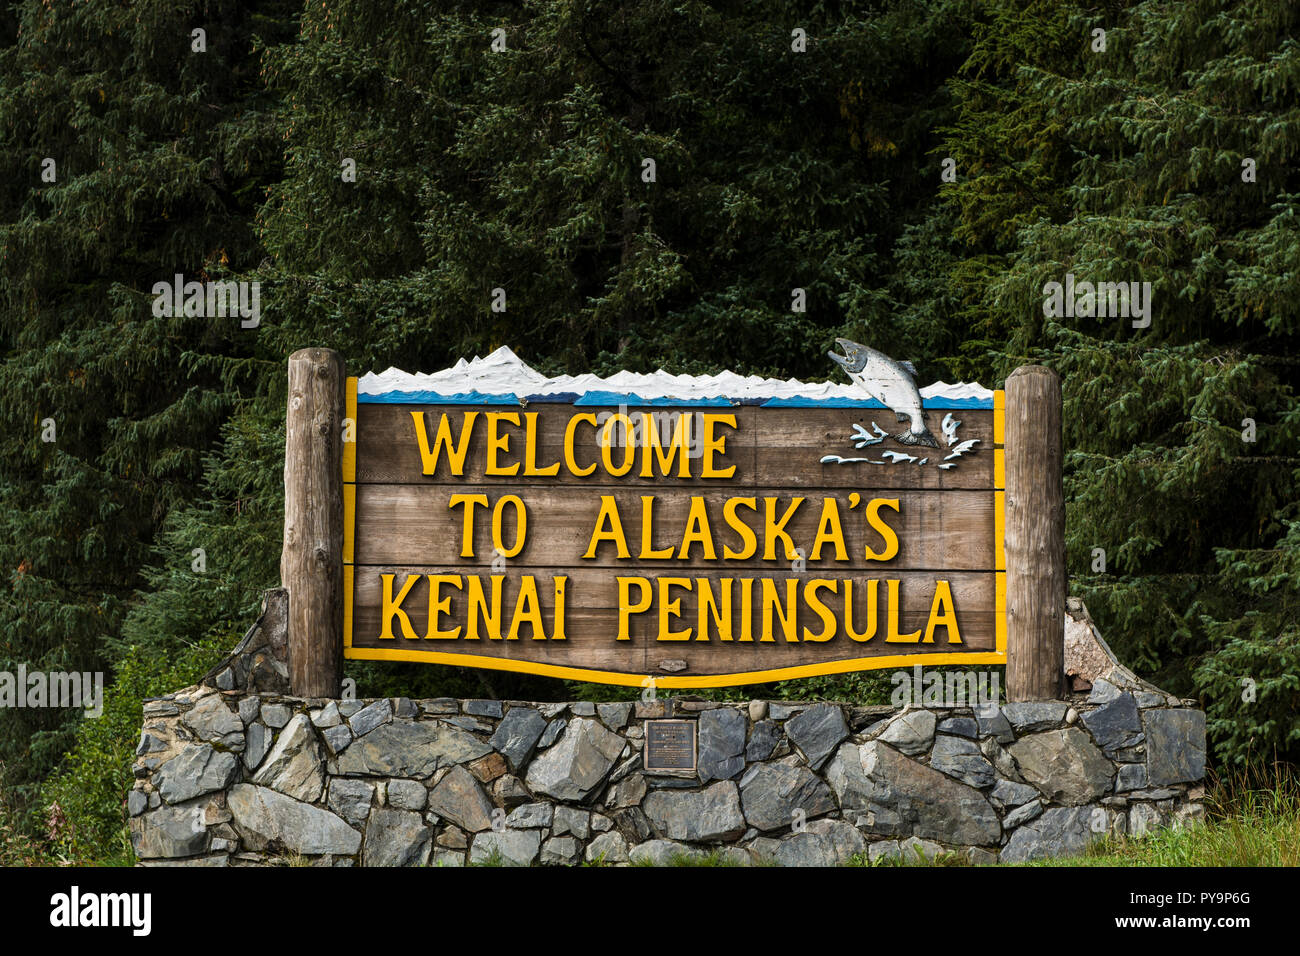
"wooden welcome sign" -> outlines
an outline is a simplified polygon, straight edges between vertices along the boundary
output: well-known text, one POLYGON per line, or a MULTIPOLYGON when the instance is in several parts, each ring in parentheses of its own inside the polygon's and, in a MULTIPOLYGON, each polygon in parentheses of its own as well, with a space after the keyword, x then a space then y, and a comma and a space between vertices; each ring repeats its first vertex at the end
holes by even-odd
MULTIPOLYGON (((964 394, 916 397, 914 412, 888 390, 891 373, 905 391, 911 375, 899 366, 875 371, 864 383, 831 388, 777 382, 778 394, 704 394, 694 399, 593 387, 578 393, 526 384, 533 373, 518 363, 523 386, 503 394, 427 388, 347 385, 347 416, 356 428, 344 450, 344 656, 355 659, 421 661, 501 669, 620 684, 702 688, 915 663, 1004 663, 1006 646, 1002 395, 967 386, 964 394)), ((500 388, 511 378, 509 351, 488 358, 500 388)))
MULTIPOLYGON (((1040 368, 1018 419, 1000 393, 969 385, 915 388, 909 366, 842 339, 832 358, 849 381, 809 384, 734 376, 541 377, 506 349, 431 376, 390 372, 345 380, 335 353, 306 349, 292 357, 286 467, 286 542, 281 574, 290 593, 291 682, 313 694, 330 694, 345 658, 454 664, 633 686, 710 687, 905 665, 1006 663, 1019 605, 1021 630, 1048 632, 1064 609, 1063 541, 1060 536, 1059 380, 1040 368), (1022 464, 1008 469, 1008 428, 1024 433, 1022 464), (331 467, 329 433, 335 426, 337 457, 331 467)), ((1030 675, 1060 674, 1060 666, 1028 649, 1021 660, 1030 675)), ((1057 638, 1043 637, 1044 655, 1061 657, 1057 638)))

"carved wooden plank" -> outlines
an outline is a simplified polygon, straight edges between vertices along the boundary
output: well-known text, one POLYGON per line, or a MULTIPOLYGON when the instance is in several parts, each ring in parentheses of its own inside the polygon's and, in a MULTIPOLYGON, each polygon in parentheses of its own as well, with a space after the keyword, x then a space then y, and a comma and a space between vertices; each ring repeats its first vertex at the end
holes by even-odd
POLYGON ((364 404, 357 406, 356 484, 350 487, 349 656, 489 666, 597 680, 651 675, 712 686, 711 675, 732 683, 930 660, 940 663, 1001 661, 1005 588, 1000 542, 1001 461, 995 410, 928 410, 931 432, 943 437, 945 416, 960 423, 957 442, 971 442, 950 468, 937 467, 953 450, 901 444, 892 438, 855 448, 854 438, 902 431, 887 409, 740 406, 620 408, 545 403, 461 406, 364 404), (667 455, 682 416, 691 422, 691 450, 665 466, 647 440, 647 427, 667 455), (610 539, 590 545, 610 501, 616 506, 627 558, 610 539), (501 590, 497 640, 485 617, 494 581, 501 590), (522 612, 516 639, 507 637, 518 602, 541 619, 539 635, 522 612), (865 624, 870 590, 877 601, 874 631, 865 624), (848 621, 873 635, 860 641, 847 635, 848 621), (868 522, 868 502, 898 500, 898 510, 880 504, 868 522), (843 559, 835 546, 834 516, 843 529, 843 559), (645 500, 650 498, 651 534, 644 542, 645 500), (527 513, 527 534, 517 537, 519 508, 527 513), (794 562, 779 528, 803 554, 794 562), (844 594, 855 595, 854 612, 845 613, 844 594), (520 598, 527 582, 537 589, 533 599, 520 598), (431 589, 441 609, 430 621, 431 589), (961 641, 949 641, 954 617, 961 641), (468 609, 475 588, 481 611, 468 609), (753 552, 738 524, 754 535, 753 552), (880 556, 895 537, 897 552, 880 556), (619 427, 623 413, 636 432, 619 427), (734 604, 718 611, 726 593, 734 604))
POLYGON ((423 653, 457 653, 632 673, 664 673, 660 661, 685 661, 678 673, 696 675, 790 667, 805 663, 916 653, 992 650, 995 646, 994 593, 997 577, 992 573, 954 572, 946 575, 962 643, 954 644, 948 627, 936 626, 930 643, 923 643, 937 580, 931 572, 883 572, 877 580, 876 628, 871 631, 868 610, 871 578, 847 576, 816 589, 816 598, 834 617, 834 629, 806 597, 812 574, 775 578, 771 586, 774 602, 767 631, 762 624, 766 596, 759 576, 773 577, 769 571, 748 575, 706 571, 677 574, 636 573, 620 576, 605 570, 563 569, 557 572, 512 568, 498 576, 501 608, 495 640, 481 611, 473 615, 478 637, 470 639, 470 577, 476 577, 490 608, 493 598, 491 572, 452 567, 361 567, 356 570, 352 647, 397 650, 416 657, 423 653), (531 623, 520 623, 513 640, 508 637, 525 576, 535 582, 542 638, 531 623), (708 608, 703 619, 707 640, 699 640, 701 583, 720 607, 724 590, 731 594, 731 613, 718 615, 730 624, 730 642, 708 608), (383 639, 383 575, 391 574, 390 594, 410 622, 409 637, 401 615, 389 614, 391 638, 383 639), (864 641, 846 636, 843 597, 846 578, 853 581, 853 626, 864 641), (555 577, 564 577, 563 640, 555 640, 555 577), (888 579, 898 581, 897 636, 912 635, 911 642, 889 642, 892 591, 888 579), (443 606, 435 631, 430 630, 430 575, 441 575, 435 599, 443 606), (744 626, 743 596, 745 576, 753 579, 748 631, 744 626), (617 577, 647 579, 648 590, 632 584, 621 590, 617 577), (787 633, 782 614, 792 612, 793 628, 787 633), (405 596, 401 596, 409 576, 415 578, 405 596), (625 625, 628 640, 617 639, 625 625), (647 610, 636 611, 649 598, 647 610))
MULTIPOLYGON (((665 479, 652 465, 651 477, 643 477, 641 449, 633 447, 634 463, 628 474, 616 478, 603 468, 598 429, 585 420, 574 428, 573 460, 582 468, 597 464, 592 475, 578 478, 564 464, 564 435, 573 416, 589 414, 604 422, 620 408, 553 404, 507 406, 400 405, 363 403, 358 406, 357 482, 365 483, 459 484, 472 481, 488 485, 546 484, 660 486, 666 483, 697 486, 808 487, 903 489, 988 488, 992 483, 993 411, 980 409, 952 409, 962 440, 973 439, 979 442, 949 470, 935 467, 948 448, 904 447, 890 441, 884 449, 929 460, 925 467, 910 463, 822 464, 825 455, 885 461, 878 447, 856 448, 851 440, 856 425, 874 436, 873 422, 886 432, 902 430, 887 410, 870 409, 733 407, 688 409, 695 427, 702 415, 731 415, 737 420, 735 429, 719 426, 718 434, 726 437, 725 452, 717 461, 736 470, 730 479, 699 478, 699 458, 691 461, 690 477, 665 479), (451 473, 444 458, 434 475, 425 475, 411 412, 422 412, 431 443, 444 414, 458 438, 467 413, 475 413, 462 476, 451 473), (561 465, 555 477, 528 477, 523 466, 515 475, 487 475, 486 415, 504 413, 518 416, 519 426, 502 420, 498 433, 507 438, 507 449, 499 454, 501 464, 524 463, 522 450, 527 438, 527 415, 536 414, 532 457, 537 466, 561 465)), ((663 416, 681 413, 673 408, 626 409, 636 422, 642 413, 663 416)), ((945 410, 930 410, 931 423, 937 435, 945 410)), ((624 447, 616 445, 609 451, 612 462, 622 464, 624 447)), ((673 422, 661 416, 659 429, 670 439, 673 422)), ((617 428, 610 429, 616 443, 621 436, 617 428)))
POLYGON ((900 569, 992 570, 995 564, 993 495, 987 491, 957 490, 946 492, 857 489, 857 506, 847 491, 796 493, 786 489, 711 490, 699 487, 605 488, 579 494, 561 487, 484 488, 480 485, 400 485, 359 485, 357 493, 357 564, 435 564, 485 567, 494 559, 493 514, 499 507, 502 544, 512 551, 518 528, 516 506, 498 504, 505 495, 515 495, 526 508, 526 535, 520 552, 508 558, 511 566, 552 567, 761 567, 770 574, 791 568, 784 538, 765 532, 769 506, 776 523, 793 507, 793 516, 783 528, 806 558, 808 568, 834 573, 836 566, 861 573, 871 568, 866 553, 884 554, 888 541, 868 520, 866 510, 893 532, 899 548, 888 567, 900 569), (605 495, 615 500, 630 558, 619 560, 613 541, 598 542, 593 559, 586 559, 605 495), (714 558, 708 561, 702 541, 686 540, 693 500, 703 509, 714 558), (753 505, 733 504, 730 519, 752 530, 754 556, 729 560, 726 553, 745 554, 746 542, 728 521, 727 503, 736 498, 752 499, 753 505), (827 529, 843 528, 843 552, 829 540, 822 540, 816 559, 812 557, 824 516, 827 529), (472 555, 462 556, 466 508, 472 508, 472 555), (642 550, 647 496, 651 525, 650 549, 642 550), (482 495, 489 505, 469 504, 463 496, 482 495), (770 537, 772 559, 764 559, 770 537), (877 497, 887 503, 872 507, 877 497))

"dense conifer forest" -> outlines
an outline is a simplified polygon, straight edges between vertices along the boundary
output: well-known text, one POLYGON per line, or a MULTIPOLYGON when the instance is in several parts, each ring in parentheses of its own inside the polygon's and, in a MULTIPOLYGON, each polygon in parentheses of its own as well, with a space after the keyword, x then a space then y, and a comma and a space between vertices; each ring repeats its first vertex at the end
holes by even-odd
MULTIPOLYGON (((824 352, 841 335, 916 363, 920 382, 967 380, 997 389, 1014 367, 1035 361, 1064 379, 1069 583, 1127 666, 1207 708, 1213 758, 1222 766, 1297 753, 1300 715, 1300 6, 1275 0, 1027 0, 437 2, 433 0, 6 3, 0 17, 0 671, 104 671, 104 715, 52 708, 0 710, 0 840, 38 839, 69 860, 127 859, 123 804, 144 698, 189 684, 238 641, 280 573, 286 356, 305 345, 338 349, 355 375, 390 368, 431 372, 505 344, 547 374, 657 370, 831 378, 824 352), (153 286, 176 277, 260 283, 259 321, 158 313, 153 286), (1139 283, 1150 310, 1138 321, 1083 300, 1055 309, 1044 289, 1068 281, 1139 283), (490 308, 496 287, 508 289, 507 311, 490 308)), ((348 666, 362 692, 561 699, 609 691, 549 679, 419 666, 348 666)), ((862 700, 879 686, 863 675, 734 692, 862 700)))

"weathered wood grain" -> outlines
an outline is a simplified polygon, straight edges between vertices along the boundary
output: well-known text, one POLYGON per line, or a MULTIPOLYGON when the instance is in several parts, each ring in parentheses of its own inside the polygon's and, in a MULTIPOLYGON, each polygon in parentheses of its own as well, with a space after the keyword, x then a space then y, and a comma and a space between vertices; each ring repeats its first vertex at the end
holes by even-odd
POLYGON ((1018 368, 1006 381, 1006 532, 1008 659, 1006 676, 1008 700, 1058 699, 1063 685, 1065 573, 1064 506, 1062 479, 1062 403, 1060 379, 1054 371, 1039 365, 1018 368))
MULTIPOLYGON (((700 487, 610 488, 589 492, 561 486, 499 487, 401 484, 357 486, 357 564, 432 564, 486 567, 493 560, 492 512, 504 495, 516 495, 527 509, 527 532, 522 549, 508 564, 535 567, 763 567, 767 574, 791 569, 784 540, 772 534, 773 559, 765 559, 767 498, 778 522, 793 505, 794 515, 784 527, 812 570, 854 569, 856 574, 883 564, 865 560, 868 549, 880 555, 887 544, 883 535, 869 524, 865 511, 874 497, 898 502, 898 510, 879 506, 878 518, 895 531, 900 550, 886 566, 896 569, 990 570, 994 568, 994 494, 990 491, 856 491, 860 502, 852 508, 849 491, 795 493, 787 489, 712 490, 700 487), (631 558, 618 559, 613 542, 599 542, 594 559, 585 559, 600 512, 602 494, 615 500, 631 558), (755 532, 757 554, 750 559, 725 560, 726 549, 743 554, 742 535, 727 524, 725 508, 729 498, 754 498, 755 508, 736 506, 733 514, 755 532), (707 516, 716 560, 705 560, 705 547, 698 541, 685 543, 687 555, 682 554, 692 499, 699 499, 707 516), (833 508, 844 531, 843 561, 832 543, 823 540, 817 561, 811 556, 824 513, 833 508), (491 505, 473 509, 472 556, 462 556, 466 505, 449 506, 454 495, 485 495, 491 505), (651 551, 671 551, 671 557, 642 558, 644 497, 653 496, 651 551)), ((512 550, 518 534, 514 506, 502 505, 502 544, 512 550)))
MULTIPOLYGON (((355 574, 353 647, 473 654, 627 673, 663 673, 661 661, 686 661, 685 674, 715 674, 881 655, 992 650, 995 645, 995 574, 986 572, 952 572, 941 577, 949 583, 963 643, 954 645, 946 628, 937 627, 933 643, 886 643, 890 610, 887 577, 900 581, 899 633, 925 631, 937 577, 929 572, 893 572, 879 575, 876 633, 863 643, 844 636, 841 577, 835 594, 823 587, 819 596, 837 619, 835 636, 823 642, 803 640, 805 627, 814 635, 825 634, 825 620, 804 602, 805 584, 820 575, 789 575, 795 582, 795 643, 787 640, 778 615, 773 617, 773 641, 761 642, 762 585, 753 584, 752 641, 742 641, 740 584, 732 585, 732 641, 723 641, 711 616, 705 621, 710 640, 699 641, 699 578, 707 579, 720 598, 722 578, 772 576, 770 571, 736 572, 699 571, 668 575, 642 573, 651 583, 649 611, 628 615, 628 640, 617 640, 621 603, 617 575, 606 570, 564 569, 565 640, 553 640, 555 600, 552 573, 512 567, 501 574, 503 634, 507 632, 524 574, 532 575, 537 584, 545 639, 536 638, 530 625, 521 627, 517 639, 467 638, 468 572, 460 567, 357 567, 355 574), (411 574, 420 576, 400 605, 409 618, 415 639, 404 638, 400 620, 393 618, 393 639, 381 639, 382 574, 393 573, 394 597, 411 574), (457 639, 429 639, 429 574, 460 575, 462 587, 441 586, 437 597, 450 602, 439 618, 439 629, 446 632, 463 627, 457 639), (688 640, 659 640, 660 577, 691 579, 690 591, 677 584, 667 591, 668 601, 680 601, 680 610, 666 620, 669 631, 693 630, 688 640)), ((854 579, 854 624, 860 632, 867 630, 867 579, 860 575, 845 575, 854 579)), ((487 595, 491 596, 491 571, 477 572, 487 595)), ((776 579, 776 592, 785 607, 786 576, 776 579)), ((637 586, 628 591, 633 607, 643 594, 637 586)))
POLYGON ((345 373, 342 358, 333 350, 313 348, 293 352, 288 363, 288 395, 286 421, 285 511, 281 574, 283 587, 288 591, 288 657, 291 694, 304 697, 335 697, 339 694, 342 669, 343 625, 343 563, 342 420, 344 416, 345 373))
MULTIPOLYGON (((599 468, 589 477, 575 477, 562 464, 558 476, 547 478, 512 476, 486 476, 487 447, 483 418, 476 425, 462 476, 451 474, 444 459, 436 475, 424 475, 411 411, 423 411, 432 433, 444 413, 450 416, 457 436, 465 412, 512 411, 520 416, 521 426, 502 427, 510 437, 502 462, 519 462, 525 434, 523 414, 537 412, 535 460, 540 467, 561 461, 565 429, 574 414, 616 414, 620 409, 544 403, 524 406, 467 406, 364 404, 358 406, 357 481, 362 483, 481 484, 513 486, 535 483, 575 485, 741 487, 924 489, 976 489, 992 487, 993 411, 956 409, 951 414, 961 422, 959 438, 980 440, 974 451, 962 457, 951 470, 935 467, 949 449, 904 446, 888 438, 883 444, 859 449, 850 441, 855 424, 872 433, 872 422, 891 433, 901 429, 887 410, 866 409, 733 407, 687 410, 704 414, 734 414, 738 427, 720 430, 727 436, 726 453, 718 462, 737 468, 732 479, 698 478, 698 461, 692 461, 691 478, 642 477, 639 456, 629 474, 615 478, 599 468), (823 456, 882 458, 882 449, 930 459, 928 464, 821 464, 823 456)), ((601 460, 596 430, 583 423, 575 432, 575 458, 582 466, 601 460)), ((944 410, 929 410, 931 428, 937 435, 944 410)), ((664 413, 672 409, 628 408, 628 413, 664 413)), ((621 461, 622 449, 618 447, 615 461, 621 461)))

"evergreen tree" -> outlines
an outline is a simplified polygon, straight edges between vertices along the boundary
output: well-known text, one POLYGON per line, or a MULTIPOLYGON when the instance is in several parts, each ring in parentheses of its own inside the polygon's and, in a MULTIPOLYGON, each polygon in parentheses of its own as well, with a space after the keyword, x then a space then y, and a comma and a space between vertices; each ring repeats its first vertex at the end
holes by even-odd
POLYGON ((827 375, 823 348, 839 329, 886 323, 892 248, 907 222, 921 221, 936 195, 937 168, 927 156, 944 107, 943 78, 961 59, 965 43, 949 4, 646 3, 574 3, 395 5, 347 2, 305 11, 300 44, 273 52, 267 75, 289 103, 286 178, 270 194, 263 236, 281 284, 271 324, 284 346, 328 343, 347 354, 355 367, 434 368, 508 342, 528 360, 552 371, 745 368, 749 372, 827 375), (793 289, 805 289, 806 312, 792 311, 793 289), (493 289, 504 289, 505 311, 492 311, 493 289), (344 182, 342 163, 356 163, 356 182, 344 182), (505 49, 491 49, 498 28, 505 49))
MULTIPOLYGON (((118 836, 111 798, 128 769, 134 700, 233 643, 279 575, 285 357, 299 346, 326 345, 345 354, 352 375, 390 366, 429 371, 507 343, 542 371, 719 370, 817 378, 830 374, 822 351, 840 333, 917 362, 922 375, 999 383, 1016 365, 1041 360, 1060 370, 1066 387, 1067 532, 1072 581, 1127 664, 1175 692, 1203 695, 1221 758, 1294 747, 1300 735, 1296 601, 1300 575, 1300 407, 1297 403, 1298 10, 1269 0, 812 2, 336 2, 144 5, 33 4, 0 9, 0 565, 8 592, 0 603, 0 670, 123 670, 111 723, 81 727, 75 752, 51 787, 99 851, 118 836), (152 285, 175 276, 262 282, 262 325, 240 330, 237 319, 153 316, 152 285), (1081 281, 1151 282, 1152 322, 1044 313, 1045 286, 1069 273, 1081 281)), ((579 692, 540 678, 350 663, 365 692, 548 697, 579 692)), ((28 794, 72 740, 72 713, 12 709, 0 714, 2 782, 28 794)), ((869 692, 856 678, 829 678, 804 689, 833 697, 869 692)))
MULTIPOLYGON (((260 81, 251 36, 277 42, 293 34, 288 3, 217 3, 203 5, 28 4, 17 8, 11 43, 0 52, 0 478, 0 561, 8 593, 0 605, 1 669, 103 671, 112 663, 110 640, 118 633, 161 521, 199 491, 204 459, 247 374, 239 374, 254 352, 255 336, 232 320, 154 316, 152 286, 179 274, 205 280, 253 265, 262 254, 252 230, 252 210, 281 163, 270 95, 260 81), (201 53, 194 29, 205 30, 201 53)), ((11 785, 23 786, 47 772, 66 746, 77 710, 6 710, 0 717, 0 758, 11 785)))
POLYGON ((1300 424, 1295 395, 1300 239, 1296 227, 1300 122, 1296 109, 1297 8, 1258 0, 1200 0, 1185 4, 1139 3, 1128 9, 1058 11, 1043 21, 1043 46, 1076 53, 1016 67, 991 100, 1008 97, 1007 123, 984 124, 975 89, 964 90, 954 140, 969 143, 968 129, 989 128, 987 143, 1017 142, 1028 161, 1018 172, 990 170, 964 186, 960 235, 979 239, 994 268, 986 273, 975 255, 950 268, 971 307, 1010 325, 993 367, 1004 373, 1027 357, 1056 366, 1066 384, 1067 536, 1073 591, 1086 597, 1105 634, 1128 664, 1175 692, 1204 695, 1221 756, 1243 761, 1249 749, 1292 748, 1300 734, 1296 692, 1297 446, 1300 424), (1068 272, 1078 280, 1151 282, 1154 304, 1149 328, 1135 328, 1129 317, 1045 316, 1046 282, 1063 282, 1068 272), (1031 187, 1066 155, 1073 157, 1063 189, 1039 194, 1031 187), (1257 686, 1258 701, 1243 702, 1241 683, 1248 678, 1257 686), (1105 29, 1105 51, 1095 49, 1097 28, 1105 29), (1015 237, 1009 244, 996 226, 1005 222, 1015 237), (1105 573, 1093 555, 1105 549, 1105 573))

